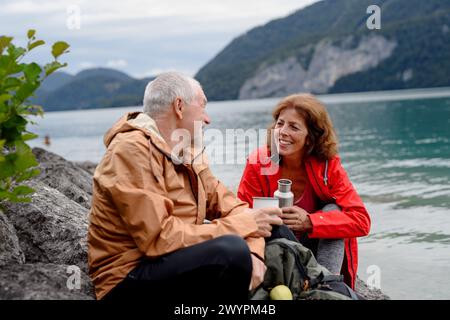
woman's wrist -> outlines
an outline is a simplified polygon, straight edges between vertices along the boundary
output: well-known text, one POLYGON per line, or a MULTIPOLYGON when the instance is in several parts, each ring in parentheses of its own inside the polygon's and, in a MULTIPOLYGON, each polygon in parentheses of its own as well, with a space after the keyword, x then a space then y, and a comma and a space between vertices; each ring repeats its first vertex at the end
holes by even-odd
POLYGON ((312 232, 313 227, 312 222, 309 216, 309 214, 307 214, 305 220, 303 224, 303 227, 304 231, 309 233, 312 232))

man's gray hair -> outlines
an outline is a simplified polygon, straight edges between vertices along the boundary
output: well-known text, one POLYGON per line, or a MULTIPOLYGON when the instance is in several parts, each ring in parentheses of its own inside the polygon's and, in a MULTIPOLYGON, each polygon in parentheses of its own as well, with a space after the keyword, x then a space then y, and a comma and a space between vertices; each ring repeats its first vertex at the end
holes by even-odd
POLYGON ((185 103, 189 104, 193 102, 197 92, 197 89, 201 87, 200 83, 196 80, 181 73, 177 72, 166 72, 159 75, 146 86, 143 102, 143 112, 152 117, 162 112, 166 112, 168 108, 174 101, 177 97, 182 99, 185 103))

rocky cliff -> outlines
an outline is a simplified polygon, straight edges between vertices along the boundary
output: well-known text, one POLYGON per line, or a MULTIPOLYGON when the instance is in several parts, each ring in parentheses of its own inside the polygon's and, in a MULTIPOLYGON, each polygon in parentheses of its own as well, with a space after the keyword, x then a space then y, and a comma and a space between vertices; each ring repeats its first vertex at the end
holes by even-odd
MULTIPOLYGON (((0 300, 43 299, 53 299, 64 300, 69 299, 82 300, 95 299, 92 283, 87 274, 87 241, 88 215, 92 194, 92 176, 95 164, 89 162, 77 163, 70 162, 57 155, 38 148, 32 149, 40 164, 41 174, 28 183, 36 190, 31 203, 17 204, 6 204, 4 212, 0 212, 0 300)), ((388 299, 388 297, 378 290, 371 290, 361 281, 357 282, 357 291, 368 299, 388 299)))
POLYGON ((323 40, 310 48, 312 55, 308 65, 304 67, 294 55, 271 65, 262 64, 254 76, 245 81, 239 92, 239 99, 253 99, 277 96, 282 96, 297 92, 306 92, 325 93, 334 86, 337 80, 347 75, 377 67, 380 62, 390 57, 396 45, 395 41, 388 40, 382 36, 373 35, 364 37, 352 48, 353 37, 349 36, 341 44, 334 44, 329 40, 323 40))

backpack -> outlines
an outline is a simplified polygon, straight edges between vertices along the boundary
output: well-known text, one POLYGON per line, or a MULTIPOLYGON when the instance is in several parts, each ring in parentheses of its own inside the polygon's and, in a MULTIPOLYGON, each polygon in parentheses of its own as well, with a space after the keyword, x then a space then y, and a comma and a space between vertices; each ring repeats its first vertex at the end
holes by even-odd
POLYGON ((274 287, 281 284, 286 285, 292 292, 293 300, 359 300, 360 298, 351 288, 344 283, 342 275, 334 275, 324 267, 317 262, 311 250, 305 247, 301 244, 284 238, 277 238, 266 243, 265 252, 265 263, 267 267, 263 283, 257 288, 251 292, 250 297, 253 300, 268 300, 270 291, 274 287))

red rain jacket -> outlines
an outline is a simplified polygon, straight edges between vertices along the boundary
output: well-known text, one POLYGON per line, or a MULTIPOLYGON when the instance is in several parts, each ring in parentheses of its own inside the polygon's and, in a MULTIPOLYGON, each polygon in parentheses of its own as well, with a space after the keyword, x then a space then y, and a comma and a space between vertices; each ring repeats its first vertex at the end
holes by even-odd
MULTIPOLYGON (((327 212, 319 211, 309 214, 313 227, 312 231, 308 234, 309 238, 345 238, 345 255, 341 271, 347 284, 354 289, 357 274, 358 260, 357 237, 368 235, 371 223, 369 215, 361 199, 354 188, 341 164, 340 157, 336 156, 329 161, 321 161, 314 157, 307 158, 305 163, 307 175, 315 193, 322 202, 329 203, 334 203, 343 209, 327 212)), ((271 160, 267 147, 263 147, 250 154, 238 190, 238 197, 242 200, 248 202, 251 208, 253 204, 252 197, 272 197, 278 187, 277 182, 281 177, 278 165, 271 160)))

